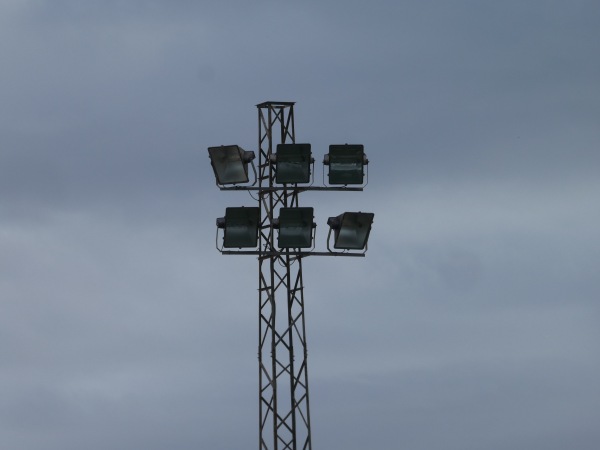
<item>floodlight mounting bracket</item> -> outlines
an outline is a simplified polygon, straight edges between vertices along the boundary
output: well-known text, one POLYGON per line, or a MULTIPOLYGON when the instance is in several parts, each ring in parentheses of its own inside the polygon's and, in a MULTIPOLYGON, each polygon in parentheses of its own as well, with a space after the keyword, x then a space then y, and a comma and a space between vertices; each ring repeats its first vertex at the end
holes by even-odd
POLYGON ((221 227, 219 223, 219 219, 217 219, 217 223, 216 238, 215 242, 216 246, 216 248, 222 255, 223 253, 224 243, 219 249, 219 229, 221 229, 221 227))

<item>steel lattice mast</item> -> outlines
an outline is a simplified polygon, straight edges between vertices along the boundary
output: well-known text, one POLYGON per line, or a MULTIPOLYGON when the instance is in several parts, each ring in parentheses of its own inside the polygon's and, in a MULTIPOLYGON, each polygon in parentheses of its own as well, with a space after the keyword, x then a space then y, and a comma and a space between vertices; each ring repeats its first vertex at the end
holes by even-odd
POLYGON ((259 262, 259 331, 258 349, 259 369, 259 450, 312 450, 310 417, 302 262, 305 256, 364 256, 374 214, 358 212, 347 212, 327 220, 330 230, 327 239, 327 252, 314 251, 314 224, 313 208, 299 207, 299 193, 307 191, 362 191, 365 185, 363 168, 368 162, 362 145, 331 145, 322 164, 329 165, 329 185, 321 186, 303 185, 309 182, 311 170, 309 165, 314 165, 309 144, 295 144, 294 102, 265 102, 258 105, 258 174, 253 163, 255 154, 236 145, 208 147, 209 154, 219 189, 225 191, 245 191, 258 193, 258 207, 227 208, 225 216, 217 219, 217 249, 223 255, 256 255, 259 262), (251 163, 258 182, 249 186, 248 168, 251 163), (224 229, 223 244, 219 248, 219 229, 224 229), (299 166, 302 170, 300 178, 293 172, 299 166), (334 249, 329 248, 333 231, 334 249), (275 231, 279 227, 277 246, 275 240, 275 231), (300 221, 294 221, 297 213, 301 215, 300 221), (287 230, 287 242, 283 229, 287 230), (301 236, 299 240, 289 236, 301 236))
POLYGON ((260 450, 312 450, 311 441, 307 360, 302 269, 302 257, 291 255, 289 250, 279 251, 275 248, 274 213, 279 207, 299 207, 299 191, 295 189, 275 189, 275 175, 270 159, 276 143, 295 143, 294 112, 292 102, 267 102, 258 105, 259 121, 259 198, 260 215, 259 250, 264 254, 259 254, 259 387, 260 403, 259 410, 260 450))

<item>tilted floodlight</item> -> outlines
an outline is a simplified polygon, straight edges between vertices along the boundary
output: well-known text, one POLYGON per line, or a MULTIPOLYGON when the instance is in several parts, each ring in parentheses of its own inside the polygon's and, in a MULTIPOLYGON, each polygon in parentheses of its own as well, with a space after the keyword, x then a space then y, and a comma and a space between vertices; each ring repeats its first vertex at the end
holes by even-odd
POLYGON ((329 166, 329 184, 341 184, 345 185, 354 184, 363 184, 364 176, 364 166, 368 164, 363 145, 329 145, 329 154, 325 155, 323 163, 329 166))
MULTIPOLYGON (((365 249, 371 229, 374 217, 374 213, 350 212, 346 212, 336 217, 329 217, 327 224, 331 227, 329 236, 333 230, 334 234, 334 248, 339 249, 349 249, 360 250, 365 249)), ((328 238, 328 248, 329 246, 329 237, 328 238)))
POLYGON ((244 183, 248 183, 248 165, 255 157, 254 151, 246 151, 236 145, 228 145, 230 146, 209 147, 208 150, 214 172, 218 184, 222 185, 244 183))
POLYGON ((278 244, 280 248, 308 248, 312 247, 313 230, 316 226, 313 221, 314 215, 314 211, 312 207, 296 207, 292 208, 281 208, 279 218, 274 225, 279 229, 278 244))
POLYGON ((260 220, 259 211, 259 207, 227 207, 225 217, 217 218, 217 227, 224 230, 224 240, 223 247, 228 248, 253 248, 257 247, 258 237, 258 231, 260 220))
POLYGON ((308 183, 310 180, 311 170, 310 170, 313 160, 311 156, 311 144, 278 144, 275 157, 276 171, 276 182, 280 184, 291 183, 308 183))

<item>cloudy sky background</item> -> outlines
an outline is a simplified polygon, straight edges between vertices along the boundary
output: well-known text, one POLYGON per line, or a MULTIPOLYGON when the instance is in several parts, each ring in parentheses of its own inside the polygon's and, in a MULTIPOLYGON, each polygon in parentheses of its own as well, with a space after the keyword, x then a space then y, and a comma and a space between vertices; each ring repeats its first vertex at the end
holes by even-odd
POLYGON ((217 191, 205 148, 234 143, 256 150, 258 103, 268 100, 295 101, 297 141, 311 143, 318 162, 331 143, 364 143, 370 161, 369 184, 364 193, 306 193, 301 202, 316 209, 318 248, 324 249, 327 217, 356 209, 376 213, 367 258, 315 258, 304 261, 314 448, 444 450, 595 450, 600 448, 600 238, 600 3, 594 0, 420 1, 148 1, 0 0, 0 447, 14 450, 237 449, 258 448, 257 263, 252 257, 222 257, 215 249, 215 220, 228 206, 253 205, 248 194, 217 191))

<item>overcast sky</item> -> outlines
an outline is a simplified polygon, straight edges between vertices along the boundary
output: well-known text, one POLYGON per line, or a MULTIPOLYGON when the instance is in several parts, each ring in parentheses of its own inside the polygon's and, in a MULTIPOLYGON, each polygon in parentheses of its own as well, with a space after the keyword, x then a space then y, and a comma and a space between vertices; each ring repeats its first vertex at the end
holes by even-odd
POLYGON ((361 193, 305 193, 300 204, 315 207, 318 249, 324 250, 328 216, 358 210, 376 213, 367 258, 308 258, 304 265, 313 445, 314 449, 499 450, 598 450, 600 441, 600 3, 596 0, 384 0, 380 1, 0 0, 0 448, 12 450, 229 450, 258 448, 257 259, 223 256, 215 250, 215 220, 228 206, 255 205, 247 194, 218 191, 205 148, 230 143, 257 150, 257 104, 268 100, 295 101, 297 142, 310 142, 318 163, 330 144, 363 143, 370 161, 368 189, 361 193))

